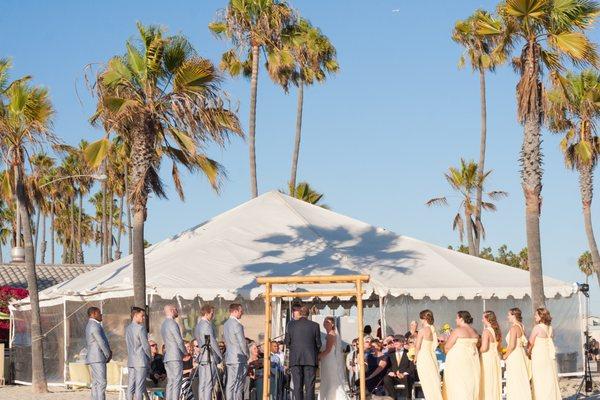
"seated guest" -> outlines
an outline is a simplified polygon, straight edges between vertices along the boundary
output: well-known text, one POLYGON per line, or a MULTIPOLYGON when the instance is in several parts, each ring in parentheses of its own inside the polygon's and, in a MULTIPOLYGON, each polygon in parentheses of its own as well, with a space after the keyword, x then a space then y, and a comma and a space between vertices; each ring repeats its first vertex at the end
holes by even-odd
POLYGON ((385 337, 382 342, 384 354, 385 353, 393 352, 394 350, 394 336, 390 335, 385 337))
POLYGON ((372 337, 372 327, 369 325, 365 325, 364 330, 363 328, 363 333, 365 337, 372 337))
POLYGON ((195 367, 198 365, 198 361, 201 351, 200 347, 196 339, 192 339, 191 342, 192 353, 193 367, 195 367))
POLYGON ((276 341, 272 341, 271 344, 271 361, 272 365, 275 364, 278 370, 283 371, 284 367, 284 359, 285 355, 284 354, 280 349, 280 344, 276 341))
POLYGON ((417 321, 414 321, 414 320, 410 322, 409 326, 409 330, 404 335, 406 339, 409 339, 411 337, 415 338, 415 340, 418 333, 418 329, 417 331, 418 326, 417 321))
POLYGON ((166 379, 166 371, 163 360, 163 355, 158 352, 158 348, 157 343, 153 340, 149 340, 149 343, 152 357, 151 360, 149 372, 149 377, 156 385, 160 381, 166 379))
POLYGON ((366 387, 369 392, 375 395, 381 395, 384 393, 383 384, 383 380, 388 370, 387 357, 382 351, 382 343, 375 339, 371 341, 371 351, 366 356, 366 387))
POLYGON ((357 361, 358 353, 358 339, 356 338, 352 340, 351 348, 346 357, 346 367, 348 375, 349 386, 351 390, 355 390, 354 389, 358 380, 358 365, 357 361))
POLYGON ((402 335, 396 335, 393 344, 393 350, 388 351, 387 362, 389 366, 388 372, 383 381, 387 395, 397 400, 399 394, 403 399, 407 398, 411 392, 412 385, 414 381, 416 368, 414 363, 409 359, 408 354, 404 347, 406 338, 402 335), (404 385, 404 389, 396 389, 395 386, 400 384, 404 385))
POLYGON ((192 346, 190 341, 184 341, 184 345, 186 350, 186 352, 183 357, 183 377, 185 378, 189 378, 192 371, 194 367, 194 363, 192 346))

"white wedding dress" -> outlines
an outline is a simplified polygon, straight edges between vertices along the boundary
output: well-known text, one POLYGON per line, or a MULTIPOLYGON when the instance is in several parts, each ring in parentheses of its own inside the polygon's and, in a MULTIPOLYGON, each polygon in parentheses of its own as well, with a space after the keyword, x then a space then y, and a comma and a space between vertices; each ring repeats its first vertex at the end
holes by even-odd
POLYGON ((320 366, 320 386, 318 400, 349 400, 350 398, 347 393, 348 386, 346 380, 345 364, 342 352, 342 344, 339 335, 336 334, 336 340, 334 346, 331 350, 325 357, 321 359, 320 366))

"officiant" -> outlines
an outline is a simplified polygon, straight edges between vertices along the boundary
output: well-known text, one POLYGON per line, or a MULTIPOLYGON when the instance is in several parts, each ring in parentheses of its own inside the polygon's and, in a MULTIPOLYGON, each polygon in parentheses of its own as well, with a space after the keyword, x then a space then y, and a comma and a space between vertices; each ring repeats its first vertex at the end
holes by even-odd
POLYGON ((383 381, 385 389, 387 395, 395 399, 399 398, 404 399, 408 398, 412 388, 416 373, 416 368, 414 363, 408 358, 408 352, 405 348, 406 338, 402 335, 395 335, 393 342, 393 351, 389 350, 387 364, 389 368, 388 372, 383 381))

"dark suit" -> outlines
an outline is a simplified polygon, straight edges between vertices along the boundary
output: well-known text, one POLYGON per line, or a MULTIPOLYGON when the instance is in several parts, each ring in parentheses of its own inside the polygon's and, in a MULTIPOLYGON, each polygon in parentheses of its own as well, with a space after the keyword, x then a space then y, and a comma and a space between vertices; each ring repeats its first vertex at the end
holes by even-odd
POLYGON ((315 383, 316 369, 318 365, 318 354, 321 348, 321 337, 319 325, 303 317, 297 320, 292 320, 287 326, 285 338, 285 343, 289 350, 289 364, 293 387, 293 400, 313 400, 315 396, 315 383))
POLYGON ((395 351, 388 354, 387 360, 389 368, 388 372, 399 373, 401 377, 399 378, 396 376, 392 377, 387 374, 384 378, 384 385, 387 395, 396 400, 399 394, 403 399, 408 397, 411 391, 412 385, 414 381, 416 368, 414 363, 408 359, 407 350, 404 350, 401 355, 395 351), (406 389, 395 389, 394 385, 404 384, 406 389))

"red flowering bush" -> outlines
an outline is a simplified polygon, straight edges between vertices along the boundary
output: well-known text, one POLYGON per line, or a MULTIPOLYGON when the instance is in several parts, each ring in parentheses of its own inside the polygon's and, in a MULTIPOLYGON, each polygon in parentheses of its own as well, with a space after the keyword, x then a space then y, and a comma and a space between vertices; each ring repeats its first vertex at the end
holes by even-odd
MULTIPOLYGON (((26 289, 18 288, 7 286, 0 286, 0 312, 2 313, 9 314, 8 304, 12 299, 17 300, 22 299, 28 296, 28 292, 26 289)), ((0 340, 8 338, 9 324, 9 320, 0 320, 0 340)))

